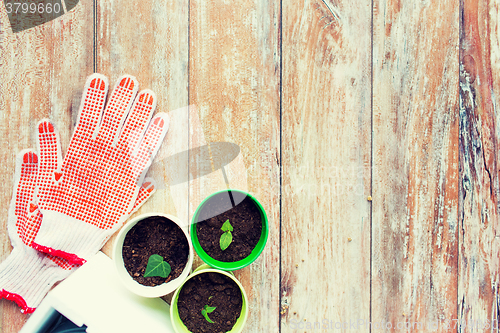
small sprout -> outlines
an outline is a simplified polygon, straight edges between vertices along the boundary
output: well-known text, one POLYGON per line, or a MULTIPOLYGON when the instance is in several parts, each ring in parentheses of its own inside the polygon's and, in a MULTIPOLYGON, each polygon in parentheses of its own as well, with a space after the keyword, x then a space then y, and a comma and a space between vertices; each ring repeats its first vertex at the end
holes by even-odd
POLYGON ((224 232, 232 232, 233 230, 233 228, 229 221, 229 220, 230 219, 226 220, 221 228, 224 232))
POLYGON ((220 238, 220 247, 222 251, 223 251, 228 248, 232 241, 232 234, 233 228, 229 221, 229 220, 230 219, 226 220, 221 228, 222 231, 224 231, 220 238))
POLYGON ((146 269, 144 275, 144 277, 154 277, 156 276, 164 278, 168 277, 171 271, 171 267, 169 263, 163 260, 163 257, 157 254, 154 254, 149 257, 146 269))
POLYGON ((209 323, 215 323, 215 322, 211 320, 208 316, 208 314, 213 312, 216 308, 217 307, 211 307, 207 305, 205 305, 201 311, 201 313, 209 323))

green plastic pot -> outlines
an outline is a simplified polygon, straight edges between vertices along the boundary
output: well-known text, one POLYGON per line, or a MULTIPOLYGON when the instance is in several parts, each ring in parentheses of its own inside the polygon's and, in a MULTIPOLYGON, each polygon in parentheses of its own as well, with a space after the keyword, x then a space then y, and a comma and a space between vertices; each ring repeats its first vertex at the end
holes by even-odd
POLYGON ((180 292, 185 283, 190 279, 199 274, 212 272, 222 274, 230 278, 239 286, 242 296, 242 307, 240 316, 231 330, 226 333, 238 333, 242 332, 248 316, 248 299, 245 291, 243 287, 239 281, 235 278, 233 273, 213 268, 206 264, 203 264, 195 270, 193 272, 183 283, 175 292, 172 298, 170 309, 171 322, 176 333, 190 333, 190 332, 182 321, 179 315, 177 305, 180 292))
POLYGON ((264 209, 258 200, 253 196, 247 192, 232 189, 230 190, 224 190, 216 192, 205 198, 195 211, 190 228, 190 234, 194 250, 203 261, 212 267, 228 271, 238 270, 247 266, 257 259, 265 247, 267 240, 269 231, 268 220, 264 209), (226 193, 229 191, 234 192, 238 192, 247 196, 256 204, 260 213, 262 222, 262 232, 259 241, 250 254, 250 255, 243 259, 235 262, 225 262, 217 260, 208 255, 200 244, 197 235, 196 226, 198 219, 198 217, 204 205, 213 197, 221 193, 226 193))

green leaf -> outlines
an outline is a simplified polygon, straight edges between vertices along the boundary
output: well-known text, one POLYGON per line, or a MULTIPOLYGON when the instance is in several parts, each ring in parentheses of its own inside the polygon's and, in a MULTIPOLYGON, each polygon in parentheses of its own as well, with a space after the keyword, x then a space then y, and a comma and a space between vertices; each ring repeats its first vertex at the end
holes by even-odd
POLYGON ((233 230, 233 228, 229 221, 229 220, 230 219, 226 220, 221 228, 224 232, 229 232, 227 231, 232 232, 233 230))
POLYGON ((208 317, 208 313, 212 313, 216 308, 217 307, 211 307, 207 305, 205 305, 203 309, 201 311, 202 314, 209 323, 216 323, 208 317))
POLYGON ((228 248, 232 241, 232 235, 230 231, 229 231, 222 233, 220 240, 220 247, 222 251, 223 251, 228 248))
POLYGON ((224 232, 221 236, 220 241, 220 247, 223 251, 228 248, 232 241, 232 236, 231 232, 233 231, 233 228, 229 221, 229 219, 227 219, 221 228, 224 232))
POLYGON ((217 308, 215 307, 211 307, 207 305, 205 305, 204 309, 205 309, 207 313, 211 313, 217 308))
POLYGON ((164 278, 168 277, 171 271, 171 267, 169 263, 164 261, 162 256, 161 256, 157 254, 152 254, 148 260, 148 262, 144 275, 144 277, 152 277, 156 276, 164 278))

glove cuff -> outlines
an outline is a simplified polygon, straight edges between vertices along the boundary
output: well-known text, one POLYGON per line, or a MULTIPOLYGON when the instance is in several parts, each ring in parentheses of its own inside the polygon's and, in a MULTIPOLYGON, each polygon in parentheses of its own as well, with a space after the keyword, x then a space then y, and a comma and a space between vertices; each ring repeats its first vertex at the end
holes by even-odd
POLYGON ((21 308, 23 313, 31 313, 36 308, 43 298, 55 283, 65 278, 71 273, 71 269, 66 270, 60 267, 46 256, 27 246, 20 246, 14 248, 11 253, 0 265, 0 298, 4 298, 16 302, 21 308))
POLYGON ((43 211, 43 220, 39 230, 31 246, 38 251, 60 257, 69 261, 70 263, 79 265, 84 264, 87 260, 101 249, 105 242, 109 237, 121 224, 117 224, 116 228, 105 230, 55 211, 43 211))

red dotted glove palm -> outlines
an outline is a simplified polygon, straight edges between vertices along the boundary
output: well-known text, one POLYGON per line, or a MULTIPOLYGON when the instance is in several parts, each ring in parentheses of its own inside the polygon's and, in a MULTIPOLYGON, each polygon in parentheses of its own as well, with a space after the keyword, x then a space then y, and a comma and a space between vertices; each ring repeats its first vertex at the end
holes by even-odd
POLYGON ((153 91, 145 90, 137 94, 137 80, 129 75, 119 79, 107 103, 106 98, 108 87, 107 78, 97 73, 88 78, 83 94, 77 125, 69 145, 67 154, 61 164, 60 153, 56 159, 53 152, 59 150, 59 140, 52 124, 47 120, 40 122, 38 140, 41 168, 36 194, 38 207, 44 216, 41 225, 31 247, 43 252, 49 253, 68 260, 72 263, 80 264, 100 249, 106 241, 125 221, 132 211, 146 172, 152 161, 168 129, 168 117, 164 112, 152 117, 157 101, 153 91))

